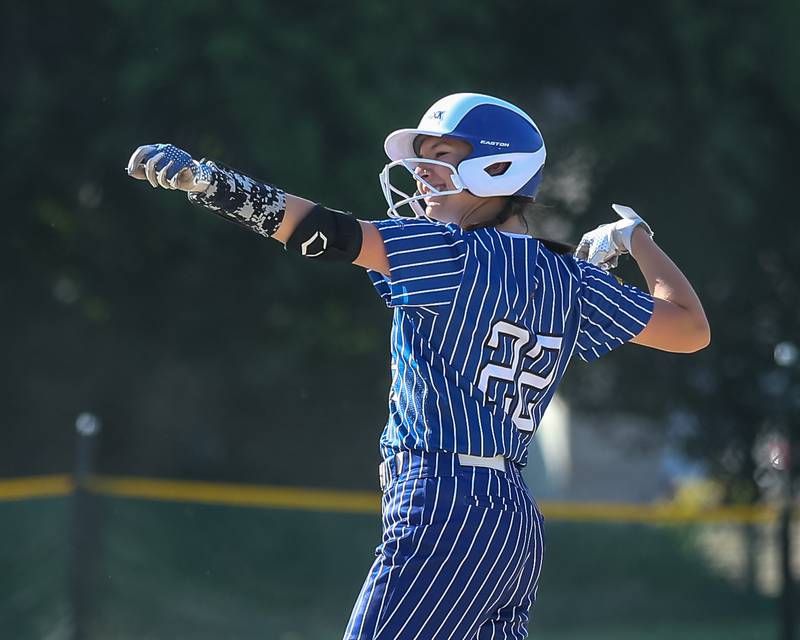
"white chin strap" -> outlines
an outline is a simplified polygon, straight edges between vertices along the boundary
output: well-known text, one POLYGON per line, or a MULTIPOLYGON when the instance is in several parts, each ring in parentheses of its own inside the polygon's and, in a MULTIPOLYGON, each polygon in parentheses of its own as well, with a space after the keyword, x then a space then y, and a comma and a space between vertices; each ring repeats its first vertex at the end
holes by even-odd
POLYGON ((442 161, 422 158, 407 158, 394 161, 386 165, 379 175, 379 180, 383 194, 388 204, 387 215, 394 218, 408 217, 399 213, 398 209, 405 205, 409 205, 415 217, 425 217, 425 210, 419 201, 434 196, 443 196, 459 194, 465 188, 455 166, 442 161), (454 189, 441 191, 432 186, 429 182, 416 173, 416 168, 420 165, 437 165, 442 166, 450 170, 454 189), (409 195, 390 183, 390 170, 399 165, 410 173, 415 181, 422 183, 430 192, 421 195, 419 192, 409 195), (396 195, 400 198, 396 203, 394 200, 396 195))

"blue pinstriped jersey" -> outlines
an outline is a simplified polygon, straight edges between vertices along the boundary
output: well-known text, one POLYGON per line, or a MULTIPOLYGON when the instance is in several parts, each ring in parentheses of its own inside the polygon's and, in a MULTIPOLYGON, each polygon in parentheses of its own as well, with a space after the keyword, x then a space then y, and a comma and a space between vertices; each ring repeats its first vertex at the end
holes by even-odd
POLYGON ((389 262, 391 278, 374 271, 367 272, 378 292, 394 313, 391 335, 392 378, 389 401, 389 416, 379 444, 384 459, 400 450, 444 451, 484 456, 502 455, 522 465, 527 461, 527 447, 573 355, 590 362, 636 336, 651 319, 653 298, 639 289, 618 282, 613 276, 586 262, 553 253, 532 237, 485 229, 464 232, 458 226, 421 219, 394 219, 374 222, 383 237, 389 262))

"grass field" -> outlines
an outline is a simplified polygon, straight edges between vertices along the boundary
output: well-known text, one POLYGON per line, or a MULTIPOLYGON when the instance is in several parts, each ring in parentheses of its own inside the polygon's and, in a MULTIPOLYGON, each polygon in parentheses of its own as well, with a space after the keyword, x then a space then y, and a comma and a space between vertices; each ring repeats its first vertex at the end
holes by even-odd
MULTIPOLYGON (((91 604, 86 637, 92 640, 220 640, 323 640, 339 638, 380 535, 378 516, 241 508, 110 498, 97 499, 100 534, 94 545, 94 566, 90 566, 91 604)), ((538 601, 532 613, 531 637, 547 640, 674 640, 735 640, 777 638, 776 605, 772 600, 748 593, 713 573, 696 550, 691 527, 602 524, 548 523, 546 559, 538 601)), ((0 637, 12 640, 67 640, 70 630, 68 551, 71 513, 68 499, 54 498, 0 504, 0 542, 4 551, 0 568, 0 637)))

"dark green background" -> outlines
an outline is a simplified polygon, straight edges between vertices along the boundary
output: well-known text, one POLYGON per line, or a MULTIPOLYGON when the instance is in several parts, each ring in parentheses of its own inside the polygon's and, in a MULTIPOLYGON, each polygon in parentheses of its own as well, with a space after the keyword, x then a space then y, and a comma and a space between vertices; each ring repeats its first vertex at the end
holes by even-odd
MULTIPOLYGON (((199 156, 213 157, 312 199, 374 219, 386 210, 375 178, 385 162, 381 141, 391 129, 413 125, 435 99, 456 91, 480 91, 509 99, 533 114, 548 145, 539 232, 574 243, 584 231, 612 218, 609 202, 630 203, 652 224, 658 241, 696 284, 714 334, 711 347, 691 358, 628 347, 590 366, 575 364, 561 389, 575 412, 623 411, 647 417, 721 482, 730 504, 759 500, 752 449, 759 436, 790 426, 800 401, 798 374, 774 369, 773 345, 798 336, 800 237, 796 230, 796 157, 800 142, 800 5, 792 0, 706 2, 665 0, 392 3, 214 2, 168 3, 96 0, 78 3, 32 2, 4 6, 0 44, 3 229, 0 235, 0 426, 0 475, 15 476, 69 471, 73 467, 74 420, 88 410, 104 422, 96 464, 101 473, 373 489, 388 381, 388 313, 358 269, 310 264, 189 204, 181 194, 153 190, 122 172, 132 150, 143 143, 172 142, 199 156), (562 187, 570 175, 586 181, 577 199, 562 187)), ((315 639, 314 624, 340 629, 378 536, 376 519, 107 501, 102 558, 110 583, 98 567, 94 629, 103 637, 248 637, 249 629, 289 630, 279 612, 314 611, 302 633, 315 639), (331 555, 300 533, 326 530, 345 567, 318 574, 318 563, 331 555), (296 572, 269 569, 308 548, 296 572), (286 601, 269 591, 284 584, 286 601), (308 588, 323 584, 328 599, 308 588), (215 552, 233 546, 239 556, 215 552)), ((674 621, 673 599, 709 610, 696 616, 726 637, 750 628, 726 617, 742 614, 758 627, 761 603, 709 578, 703 565, 677 554, 698 572, 696 592, 633 565, 626 553, 597 568, 607 546, 679 553, 682 539, 672 531, 554 525, 541 605, 542 638, 567 620, 588 627, 604 612, 613 638, 642 618, 674 621), (601 606, 603 594, 624 594, 629 605, 601 606), (664 592, 631 589, 631 579, 664 592)), ((23 629, 55 620, 66 605, 58 581, 66 504, 58 500, 0 505, 4 549, 3 615, 23 629)), ((633 263, 620 267, 623 278, 642 283, 633 263)))
MULTIPOLYGON (((431 102, 448 93, 470 89, 502 96, 526 108, 540 124, 550 152, 540 201, 546 206, 541 226, 573 242, 594 225, 612 218, 609 201, 633 204, 651 222, 659 242, 684 269, 702 297, 712 326, 713 346, 692 358, 628 348, 592 366, 575 365, 563 389, 576 409, 617 408, 662 418, 677 408, 691 415, 695 426, 675 435, 732 485, 732 499, 749 501, 753 491, 748 451, 776 402, 763 393, 775 343, 797 335, 799 236, 795 230, 795 183, 800 97, 798 77, 800 10, 796 2, 544 2, 467 3, 443 0, 426 7, 368 1, 339 4, 243 2, 150 3, 105 0, 71 5, 44 2, 9 5, 2 26, 2 117, 4 229, 0 237, 0 316, 5 354, 0 399, 4 433, 0 467, 7 476, 70 469, 73 420, 80 411, 95 411, 105 423, 100 462, 103 471, 344 486, 371 486, 388 380, 388 314, 359 269, 304 263, 273 244, 189 205, 181 194, 153 190, 123 174, 129 154, 140 144, 168 140, 200 155, 215 157, 312 199, 374 219, 384 215, 376 175, 384 163, 381 140, 394 128, 413 125, 431 102), (563 195, 558 180, 582 165, 591 184, 578 204, 563 195)), ((630 263, 620 273, 641 283, 630 263)))

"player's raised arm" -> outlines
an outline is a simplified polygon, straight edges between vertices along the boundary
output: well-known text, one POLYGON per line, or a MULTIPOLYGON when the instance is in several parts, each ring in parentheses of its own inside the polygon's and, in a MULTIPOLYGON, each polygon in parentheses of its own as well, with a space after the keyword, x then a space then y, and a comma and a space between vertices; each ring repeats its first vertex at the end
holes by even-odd
POLYGON ((629 253, 633 256, 646 280, 653 299, 653 313, 646 327, 630 342, 670 352, 690 353, 705 348, 710 342, 710 327, 701 303, 689 280, 662 249, 658 247, 652 238, 653 233, 648 224, 631 208, 623 205, 611 205, 622 220, 603 225, 584 235, 576 253, 577 257, 588 261, 604 269, 615 268, 619 254, 629 253))
POLYGON ((701 303, 691 284, 682 272, 662 249, 656 245, 651 236, 642 229, 635 229, 631 239, 631 252, 647 282, 654 299, 654 309, 652 318, 645 328, 632 342, 667 351, 691 353, 704 348, 710 343, 710 327, 701 303))
POLYGON ((187 192, 190 201, 203 206, 223 217, 266 237, 272 238, 284 244, 288 248, 310 258, 350 262, 389 275, 389 267, 382 237, 375 227, 367 221, 360 221, 350 214, 330 209, 300 197, 289 194, 277 187, 261 182, 214 161, 193 159, 190 154, 170 144, 155 144, 138 147, 131 156, 126 169, 131 177, 149 182, 152 186, 187 192))

